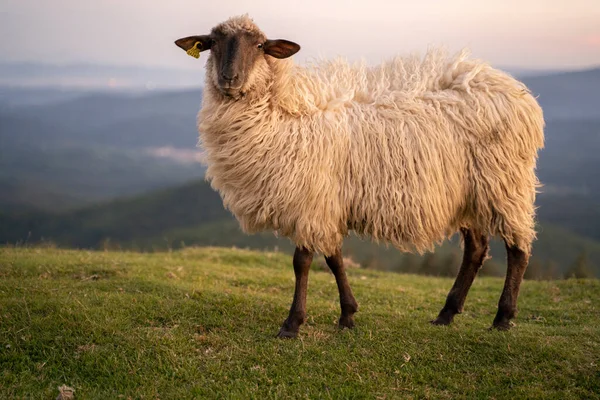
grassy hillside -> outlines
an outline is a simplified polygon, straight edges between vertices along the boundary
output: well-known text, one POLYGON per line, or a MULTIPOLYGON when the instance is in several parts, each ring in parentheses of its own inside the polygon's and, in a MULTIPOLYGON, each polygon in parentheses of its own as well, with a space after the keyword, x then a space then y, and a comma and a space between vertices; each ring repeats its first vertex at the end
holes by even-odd
POLYGON ((274 339, 291 301, 294 281, 290 257, 280 254, 209 248, 152 254, 74 251, 47 249, 1 248, 0 259, 0 398, 55 398, 62 384, 75 388, 76 398, 415 398, 597 398, 600 391, 600 281, 524 282, 520 300, 520 314, 510 332, 488 331, 503 281, 496 278, 477 279, 462 314, 451 327, 435 327, 428 323, 442 305, 451 280, 351 269, 348 275, 360 305, 356 330, 339 332, 335 326, 338 313, 337 289, 330 273, 313 269, 309 284, 308 319, 298 340, 274 339))

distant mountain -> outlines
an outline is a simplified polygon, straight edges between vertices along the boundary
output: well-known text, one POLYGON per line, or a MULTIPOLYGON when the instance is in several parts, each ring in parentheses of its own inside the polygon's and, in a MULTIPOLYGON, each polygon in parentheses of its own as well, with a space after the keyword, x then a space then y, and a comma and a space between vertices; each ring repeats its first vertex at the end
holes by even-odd
POLYGON ((543 188, 542 192, 560 195, 576 194, 585 195, 600 194, 600 180, 598 174, 600 170, 600 159, 598 155, 600 150, 600 115, 595 119, 548 120, 545 132, 545 146, 540 155, 538 169, 540 178, 547 188, 543 188))
POLYGON ((17 142, 34 146, 44 145, 77 144, 85 147, 96 146, 126 147, 144 149, 150 147, 170 146, 194 149, 197 143, 196 115, 201 103, 201 92, 164 93, 158 95, 134 97, 129 96, 95 95, 57 104, 41 106, 32 106, 22 109, 0 112, 0 141, 17 142))
POLYGON ((20 206, 62 209, 91 202, 140 193, 148 190, 176 185, 202 176, 204 171, 199 163, 191 164, 188 153, 196 151, 197 135, 195 116, 200 106, 202 94, 199 90, 180 92, 163 92, 145 96, 137 94, 106 94, 98 93, 51 104, 31 105, 0 111, 0 188, 4 189, 0 197, 0 205, 14 208, 20 206), (185 149, 186 153, 177 149, 185 149))
POLYGON ((600 67, 588 70, 556 73, 547 75, 526 77, 522 80, 532 91, 536 95, 544 111, 547 120, 562 119, 600 119, 600 67))
MULTIPOLYGON (((70 101, 46 105, 23 107, 11 110, 13 115, 55 124, 73 131, 82 132, 83 138, 87 129, 93 129, 124 121, 147 118, 158 115, 177 120, 186 118, 194 122, 202 100, 202 91, 197 89, 182 91, 174 91, 138 94, 122 93, 95 93, 70 101)), ((168 137, 167 131, 164 137, 168 137)))
POLYGON ((566 69, 562 68, 531 68, 510 66, 494 65, 493 66, 499 69, 507 72, 519 79, 523 79, 529 77, 538 77, 567 72, 573 72, 573 70, 566 69))
POLYGON ((49 104, 71 100, 84 96, 86 92, 81 90, 49 88, 35 88, 4 86, 0 86, 0 112, 7 112, 15 108, 34 105, 40 105, 49 104))

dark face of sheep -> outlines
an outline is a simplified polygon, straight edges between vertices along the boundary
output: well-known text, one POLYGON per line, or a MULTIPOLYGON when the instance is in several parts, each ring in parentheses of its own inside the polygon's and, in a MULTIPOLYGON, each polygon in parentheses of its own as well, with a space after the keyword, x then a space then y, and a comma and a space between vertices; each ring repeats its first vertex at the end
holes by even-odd
POLYGON ((244 29, 234 30, 219 25, 211 31, 210 35, 192 36, 180 39, 175 42, 177 46, 188 52, 196 48, 200 51, 211 50, 207 66, 207 70, 209 74, 209 81, 222 95, 236 100, 241 98, 253 87, 251 79, 256 66, 268 56, 283 59, 291 56, 300 50, 300 46, 295 43, 285 40, 267 40, 262 32, 244 29))

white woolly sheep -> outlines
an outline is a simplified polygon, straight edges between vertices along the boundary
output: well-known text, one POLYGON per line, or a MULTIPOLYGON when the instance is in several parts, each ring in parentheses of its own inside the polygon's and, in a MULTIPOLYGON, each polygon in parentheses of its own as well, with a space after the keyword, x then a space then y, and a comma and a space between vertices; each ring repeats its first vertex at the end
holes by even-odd
POLYGON ((187 52, 211 50, 207 61, 204 97, 197 124, 208 164, 207 178, 247 233, 270 230, 289 238, 296 244, 293 264, 297 282, 290 312, 279 333, 279 337, 295 337, 305 318, 308 271, 314 252, 322 252, 338 283, 341 307, 340 327, 353 327, 357 304, 346 278, 341 253, 343 239, 351 229, 361 236, 390 244, 402 250, 422 252, 460 231, 464 242, 464 258, 456 280, 438 317, 432 323, 446 325, 461 311, 468 291, 487 254, 490 234, 504 239, 508 255, 508 270, 493 327, 507 330, 516 312, 517 297, 534 238, 534 201, 538 183, 535 170, 538 149, 543 148, 543 115, 539 105, 522 83, 481 61, 468 58, 464 53, 452 57, 432 49, 423 57, 396 57, 376 67, 336 60, 303 67, 295 65, 289 58, 301 48, 288 40, 269 40, 248 16, 229 19, 213 28, 210 34, 179 39, 175 43, 187 52))

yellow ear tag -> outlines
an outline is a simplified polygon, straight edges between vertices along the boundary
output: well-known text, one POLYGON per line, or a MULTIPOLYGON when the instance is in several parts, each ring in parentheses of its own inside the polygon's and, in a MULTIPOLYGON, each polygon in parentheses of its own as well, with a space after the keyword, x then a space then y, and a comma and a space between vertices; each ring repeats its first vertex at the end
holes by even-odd
POLYGON ((194 46, 185 52, 188 54, 188 55, 197 59, 201 56, 200 55, 201 42, 197 41, 199 42, 195 42, 194 46))

